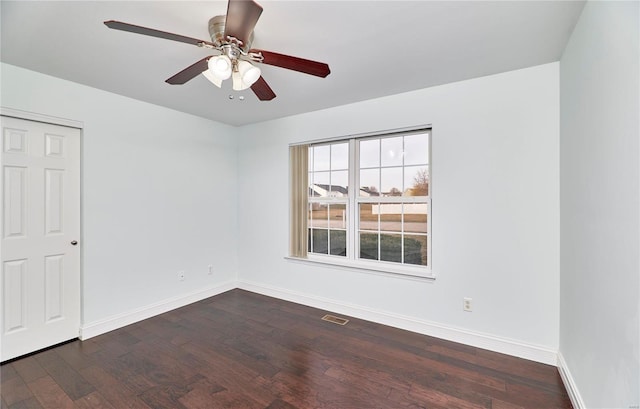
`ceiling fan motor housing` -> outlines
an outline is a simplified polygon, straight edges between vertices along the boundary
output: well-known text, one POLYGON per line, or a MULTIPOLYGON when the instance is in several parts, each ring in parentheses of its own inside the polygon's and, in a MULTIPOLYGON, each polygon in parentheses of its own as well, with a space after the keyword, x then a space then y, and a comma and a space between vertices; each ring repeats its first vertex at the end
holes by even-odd
MULTIPOLYGON (((210 19, 208 24, 208 28, 212 43, 214 43, 218 48, 232 43, 225 37, 225 29, 226 15, 220 15, 214 17, 210 19)), ((245 52, 249 51, 254 38, 254 32, 252 31, 250 36, 242 44, 242 46, 238 45, 238 48, 245 52)))

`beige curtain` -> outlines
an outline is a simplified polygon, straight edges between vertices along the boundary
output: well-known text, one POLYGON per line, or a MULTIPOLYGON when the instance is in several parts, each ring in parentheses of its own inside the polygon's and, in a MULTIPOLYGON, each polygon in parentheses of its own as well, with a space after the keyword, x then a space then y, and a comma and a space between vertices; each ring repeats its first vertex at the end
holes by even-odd
POLYGON ((290 147, 290 250, 290 256, 303 258, 307 258, 308 235, 307 231, 308 193, 308 145, 297 145, 290 147))

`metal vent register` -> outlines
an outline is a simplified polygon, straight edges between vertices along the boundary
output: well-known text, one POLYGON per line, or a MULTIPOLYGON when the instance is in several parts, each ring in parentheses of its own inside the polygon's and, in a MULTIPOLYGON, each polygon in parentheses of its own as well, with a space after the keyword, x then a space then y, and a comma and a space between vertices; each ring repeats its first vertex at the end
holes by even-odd
POLYGON ((346 325, 349 321, 350 320, 346 319, 327 314, 328 315, 323 316, 322 319, 323 320, 334 323, 340 325, 346 325))

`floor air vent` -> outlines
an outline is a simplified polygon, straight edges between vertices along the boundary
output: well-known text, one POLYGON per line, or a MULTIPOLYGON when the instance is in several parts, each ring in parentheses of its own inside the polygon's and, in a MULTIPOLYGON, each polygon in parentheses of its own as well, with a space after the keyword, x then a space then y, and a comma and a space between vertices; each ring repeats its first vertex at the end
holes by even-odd
POLYGON ((327 314, 323 318, 322 316, 322 320, 323 320, 334 323, 340 325, 346 325, 349 321, 350 320, 346 319, 327 314))

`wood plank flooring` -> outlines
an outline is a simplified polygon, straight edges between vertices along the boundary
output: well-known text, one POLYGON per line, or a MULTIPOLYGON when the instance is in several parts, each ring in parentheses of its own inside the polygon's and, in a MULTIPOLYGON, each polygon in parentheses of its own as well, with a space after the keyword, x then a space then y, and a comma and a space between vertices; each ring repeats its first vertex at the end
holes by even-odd
POLYGON ((142 409, 165 408, 189 409, 246 408, 286 409, 461 408, 465 409, 572 408, 556 367, 541 364, 352 318, 345 327, 321 320, 327 312, 240 290, 228 292, 83 342, 76 341, 1 365, 1 408, 131 408, 142 409))

